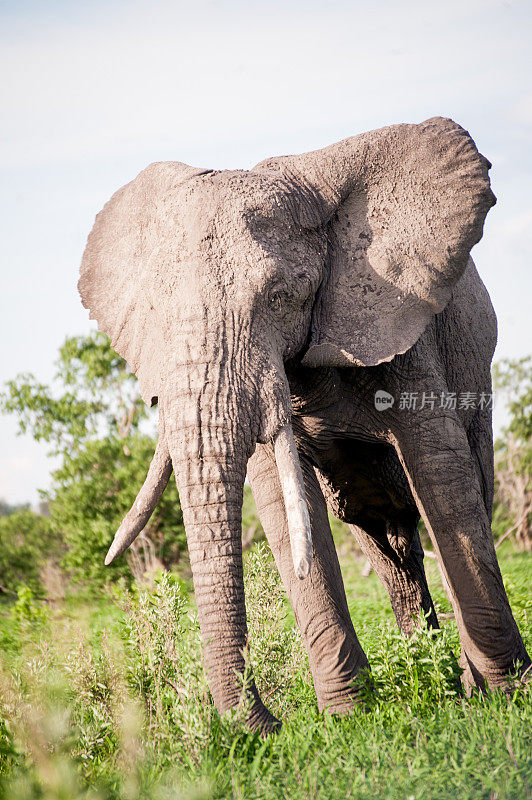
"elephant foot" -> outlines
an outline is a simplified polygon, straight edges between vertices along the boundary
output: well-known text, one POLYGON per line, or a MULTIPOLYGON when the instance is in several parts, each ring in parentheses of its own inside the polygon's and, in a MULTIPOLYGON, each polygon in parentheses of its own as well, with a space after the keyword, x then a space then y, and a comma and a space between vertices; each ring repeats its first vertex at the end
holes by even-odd
POLYGON ((319 709, 321 713, 333 716, 349 716, 354 713, 355 709, 360 706, 360 701, 353 697, 348 697, 341 701, 328 703, 324 705, 320 704, 319 709))
POLYGON ((525 655, 515 659, 516 668, 510 669, 506 673, 490 674, 485 678, 474 666, 462 650, 459 663, 462 670, 461 680, 465 696, 470 698, 475 688, 483 691, 498 691, 511 695, 515 689, 524 688, 532 684, 532 664, 525 650, 525 655))
POLYGON ((221 718, 226 718, 228 722, 242 728, 251 733, 259 733, 263 735, 279 731, 281 727, 281 723, 268 709, 264 704, 260 696, 253 678, 249 675, 243 680, 244 684, 235 692, 235 685, 231 687, 232 691, 224 696, 213 696, 215 706, 221 718))
POLYGON ((355 709, 363 707, 364 703, 368 696, 372 691, 374 685, 369 667, 365 666, 361 671, 356 674, 347 687, 338 688, 327 690, 321 688, 318 694, 318 707, 321 712, 339 716, 344 716, 352 714, 355 709))
POLYGON ((246 726, 251 732, 258 732, 264 736, 273 733, 277 733, 280 731, 282 724, 264 705, 261 701, 256 702, 251 710, 247 719, 246 726))

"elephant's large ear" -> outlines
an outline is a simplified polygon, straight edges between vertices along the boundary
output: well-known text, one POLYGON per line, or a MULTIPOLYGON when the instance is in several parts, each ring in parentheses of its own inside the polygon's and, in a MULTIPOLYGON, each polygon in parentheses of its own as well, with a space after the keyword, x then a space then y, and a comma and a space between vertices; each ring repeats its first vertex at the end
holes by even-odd
POLYGON ((81 275, 78 286, 84 306, 90 310, 90 317, 97 320, 99 328, 110 337, 113 347, 128 363, 133 372, 137 374, 143 399, 149 405, 156 401, 161 387, 161 361, 164 351, 162 339, 163 324, 158 318, 158 294, 166 288, 158 285, 162 273, 169 260, 176 257, 175 190, 185 181, 204 172, 178 162, 161 162, 150 165, 131 182, 116 192, 98 215, 88 239, 81 266, 81 275))
POLYGON ((416 342, 433 316, 444 308, 465 268, 471 248, 481 238, 484 218, 495 201, 488 179, 489 162, 479 154, 469 134, 450 119, 434 118, 418 125, 396 125, 348 139, 320 151, 263 162, 258 170, 277 171, 302 188, 301 225, 327 224, 329 236, 329 271, 317 302, 310 345, 302 363, 308 366, 376 365, 406 351, 416 342), (316 210, 319 222, 312 218, 316 210))

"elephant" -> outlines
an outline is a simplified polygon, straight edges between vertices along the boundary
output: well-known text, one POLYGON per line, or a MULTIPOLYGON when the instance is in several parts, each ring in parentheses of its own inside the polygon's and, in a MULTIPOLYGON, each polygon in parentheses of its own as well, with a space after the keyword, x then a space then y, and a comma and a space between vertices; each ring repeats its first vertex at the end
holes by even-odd
MULTIPOLYGON (((356 678, 367 672, 369 662, 355 634, 326 508, 348 523, 388 590, 400 628, 408 633, 421 609, 438 625, 425 576, 417 525, 422 516, 450 590, 459 631, 465 684, 501 688, 515 667, 525 671, 530 663, 505 592, 489 526, 493 489, 493 452, 490 408, 457 407, 451 399, 461 393, 490 392, 490 364, 497 336, 492 306, 469 253, 480 239, 486 214, 495 201, 487 174, 491 165, 478 151, 469 133, 450 119, 436 117, 421 123, 387 126, 306 154, 269 158, 249 170, 201 170, 178 162, 155 162, 115 193, 96 218, 83 256, 79 286, 82 302, 138 378, 144 402, 159 406, 158 441, 146 480, 111 544, 106 564, 122 554, 146 524, 174 471, 185 524, 209 688, 220 714, 241 702, 247 635, 241 532, 242 491, 248 474, 258 510, 306 647, 320 710, 349 714, 361 696, 356 678), (415 412, 399 402, 402 395, 420 398, 415 412)), ((246 685, 248 728, 267 732, 279 727, 251 680, 246 685)))

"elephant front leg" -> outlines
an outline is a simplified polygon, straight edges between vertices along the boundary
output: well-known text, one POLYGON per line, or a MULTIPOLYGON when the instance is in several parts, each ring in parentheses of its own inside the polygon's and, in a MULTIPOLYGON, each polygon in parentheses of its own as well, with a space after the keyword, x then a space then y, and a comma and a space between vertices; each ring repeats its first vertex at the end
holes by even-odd
POLYGON ((304 581, 299 580, 294 573, 282 493, 272 451, 267 445, 258 445, 255 453, 248 463, 248 475, 260 518, 282 579, 307 651, 320 711, 326 709, 333 713, 349 713, 357 699, 357 691, 354 681, 357 675, 368 667, 368 661, 355 633, 349 613, 339 563, 328 520, 326 505, 312 467, 302 460, 302 468, 312 527, 313 557, 310 574, 304 581))
POLYGON ((406 558, 401 558, 389 546, 385 550, 377 541, 358 526, 348 525, 364 555, 368 560, 382 583, 388 592, 399 629, 408 636, 412 634, 416 622, 422 613, 426 616, 428 627, 439 628, 437 616, 427 582, 423 562, 423 550, 417 529, 415 530, 409 552, 406 558))
POLYGON ((467 667, 464 677, 480 686, 502 687, 518 661, 525 669, 530 662, 508 602, 495 552, 490 524, 465 430, 457 416, 451 412, 434 413, 427 410, 410 414, 398 411, 393 433, 397 451, 409 479, 412 492, 429 533, 443 572, 448 582, 467 667))

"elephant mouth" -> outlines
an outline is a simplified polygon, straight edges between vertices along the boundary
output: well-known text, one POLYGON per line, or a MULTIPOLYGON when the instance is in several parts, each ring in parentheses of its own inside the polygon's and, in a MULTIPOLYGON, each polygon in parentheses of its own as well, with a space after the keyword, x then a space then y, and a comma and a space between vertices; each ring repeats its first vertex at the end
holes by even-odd
MULTIPOLYGON (((271 440, 283 495, 293 563, 296 576, 302 581, 309 575, 312 558, 311 528, 302 472, 291 423, 289 422, 279 428, 271 440)), ((167 485, 173 470, 172 460, 164 431, 164 424, 159 424, 159 437, 146 479, 129 511, 124 518, 117 531, 105 559, 105 564, 109 565, 131 545, 148 523, 167 485)))

